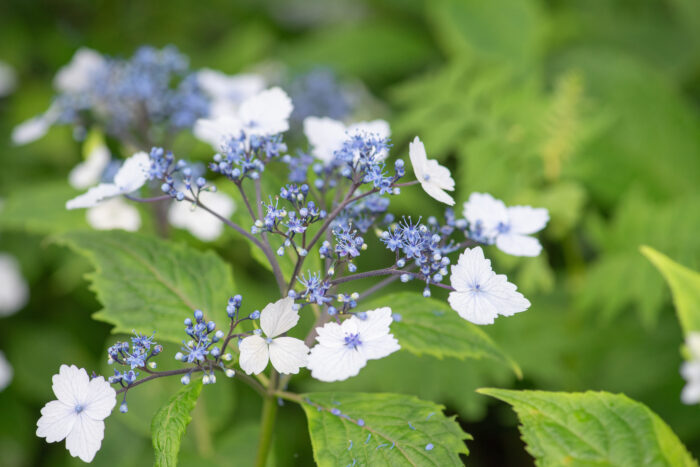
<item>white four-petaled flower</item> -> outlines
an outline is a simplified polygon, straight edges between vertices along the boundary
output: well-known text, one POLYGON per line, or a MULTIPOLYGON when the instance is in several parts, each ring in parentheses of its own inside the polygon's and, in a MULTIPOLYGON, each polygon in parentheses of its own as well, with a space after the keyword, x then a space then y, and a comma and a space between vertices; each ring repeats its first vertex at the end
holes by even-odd
POLYGON ((400 349, 399 343, 390 332, 390 325, 392 321, 391 310, 388 306, 367 312, 364 320, 355 316, 344 321, 340 324, 332 322, 326 324, 322 327, 316 328, 318 344, 312 349, 309 356, 308 367, 311 371, 311 376, 324 382, 341 381, 358 374, 361 369, 366 366, 368 360, 383 358, 400 349))
POLYGON ((80 369, 75 366, 62 365, 58 374, 53 376, 53 391, 57 398, 44 406, 41 411, 42 416, 37 423, 37 436, 46 438, 47 442, 57 442, 65 439, 67 448, 73 457, 77 457, 86 462, 91 462, 99 449, 104 435, 104 419, 109 416, 116 403, 116 392, 103 377, 89 378, 85 369, 80 369))
MULTIPOLYGON (((368 122, 359 122, 347 126, 341 122, 327 117, 307 117, 303 123, 305 135, 310 143, 312 155, 327 164, 334 160, 335 152, 342 148, 344 142, 351 136, 364 133, 376 135, 380 138, 388 138, 391 133, 389 125, 385 120, 376 120, 368 122)), ((387 151, 384 151, 376 156, 376 160, 381 160, 387 157, 387 151)))
POLYGON ((260 314, 260 327, 265 336, 254 335, 244 338, 240 344, 240 367, 248 374, 259 374, 265 369, 269 360, 278 372, 284 374, 297 374, 300 368, 306 367, 309 349, 302 340, 286 336, 278 337, 295 326, 299 319, 298 311, 294 309, 294 300, 290 297, 286 297, 266 306, 260 314))
POLYGON ((203 69, 197 72, 197 81, 202 89, 211 99, 209 112, 210 118, 214 118, 226 116, 235 116, 238 109, 242 102, 264 90, 265 85, 265 81, 262 76, 254 74, 249 74, 227 75, 219 71, 210 69, 203 69))
POLYGON ((424 145, 417 136, 409 146, 409 156, 417 179, 426 193, 433 198, 450 206, 454 205, 455 201, 445 190, 452 191, 455 189, 455 183, 451 176, 449 169, 442 166, 435 160, 428 159, 424 145))
MULTIPOLYGON (((176 202, 171 205, 168 212, 168 219, 173 226, 186 229, 194 236, 204 241, 213 241, 222 234, 224 225, 221 221, 200 207, 186 202, 176 202)), ((235 204, 232 198, 225 194, 216 192, 203 191, 199 193, 199 198, 203 204, 225 218, 229 218, 233 213, 235 209, 235 204)))
POLYGON ((195 136, 199 139, 212 145, 218 151, 226 137, 232 136, 237 137, 243 132, 248 136, 254 135, 263 136, 269 136, 284 132, 289 129, 289 118, 293 109, 291 100, 285 92, 278 86, 259 93, 243 101, 235 114, 219 116, 214 118, 197 120, 193 130, 195 136))
POLYGON ((521 293, 517 292, 517 287, 508 281, 505 275, 497 274, 492 270, 490 260, 486 259, 480 246, 472 249, 466 249, 460 256, 456 265, 452 265, 451 284, 455 291, 451 292, 448 297, 449 304, 463 318, 478 325, 492 324, 499 315, 508 316, 524 311, 530 307, 530 303, 521 293))
POLYGON ((542 230, 550 219, 546 208, 533 208, 529 206, 518 206, 508 207, 500 200, 493 198, 490 194, 482 193, 472 193, 464 206, 464 215, 470 225, 470 230, 477 241, 493 244, 506 253, 517 256, 536 256, 540 254, 542 247, 539 241, 530 235, 542 230))
POLYGON ((684 404, 695 404, 700 403, 700 332, 690 332, 686 338, 686 346, 689 352, 691 359, 683 363, 681 367, 681 374, 686 381, 686 384, 681 393, 681 399, 684 404))
POLYGON ((139 152, 124 161, 124 163, 116 174, 113 183, 103 183, 91 188, 85 193, 66 202, 66 209, 88 208, 95 206, 103 200, 136 191, 144 185, 148 179, 148 170, 150 166, 150 157, 144 152, 139 152))

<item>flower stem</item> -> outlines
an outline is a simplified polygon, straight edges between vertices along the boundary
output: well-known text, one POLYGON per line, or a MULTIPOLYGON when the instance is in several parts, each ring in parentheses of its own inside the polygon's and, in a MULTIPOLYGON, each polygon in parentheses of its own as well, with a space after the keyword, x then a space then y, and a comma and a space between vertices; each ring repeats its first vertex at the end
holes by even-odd
POLYGON ((268 393, 263 401, 259 441, 255 464, 256 467, 266 467, 273 434, 277 409, 277 403, 275 394, 277 383, 277 373, 273 368, 270 380, 270 384, 268 388, 268 393))

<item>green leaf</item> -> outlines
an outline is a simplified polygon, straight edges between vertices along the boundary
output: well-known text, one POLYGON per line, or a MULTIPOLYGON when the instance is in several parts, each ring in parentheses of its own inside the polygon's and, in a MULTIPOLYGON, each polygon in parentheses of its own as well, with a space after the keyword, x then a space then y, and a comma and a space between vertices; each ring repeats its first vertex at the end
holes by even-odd
POLYGON ((436 0, 428 11, 432 13, 435 32, 443 48, 449 53, 458 57, 477 55, 484 56, 513 63, 526 64, 532 63, 537 57, 541 48, 540 31, 542 27, 542 18, 535 2, 524 2, 516 0, 493 0, 489 1, 471 0, 436 0))
POLYGON ((584 465, 611 466, 698 466, 694 460, 666 423, 646 406, 623 395, 617 395, 604 392, 566 393, 493 389, 479 389, 480 393, 494 397, 512 405, 522 424, 520 428, 529 453, 534 456, 538 466, 584 465))
POLYGON ((307 416, 315 461, 320 466, 371 465, 433 465, 438 466, 463 465, 458 454, 469 454, 463 440, 472 438, 463 431, 452 417, 447 417, 442 413, 443 407, 434 403, 420 400, 412 396, 383 393, 303 393, 300 402, 307 416), (334 415, 331 410, 340 410, 341 415, 334 415))
POLYGON ((201 309, 207 318, 215 320, 221 327, 228 319, 225 312, 227 300, 233 291, 233 281, 230 267, 212 252, 200 252, 189 247, 144 235, 119 231, 105 232, 72 232, 58 236, 58 241, 87 256, 97 270, 87 276, 92 288, 104 308, 93 315, 94 318, 115 325, 113 332, 129 333, 133 330, 144 333, 157 332, 157 339, 180 343, 184 336, 182 320, 191 315, 194 309, 201 309))
POLYGON ((57 181, 49 181, 30 184, 13 190, 0 206, 0 228, 7 229, 23 230, 31 233, 48 234, 68 231, 87 226, 85 210, 66 210, 65 205, 66 201, 78 195, 78 191, 69 186, 65 178, 57 181))
POLYGON ((676 310, 683 329, 686 334, 692 331, 700 331, 700 273, 692 270, 672 260, 665 255, 648 246, 642 246, 641 251, 654 265, 664 277, 668 283, 671 289, 676 310))
POLYGON ((167 404, 158 411, 153 418, 151 427, 153 436, 153 444, 155 452, 155 465, 168 467, 177 465, 177 459, 181 440, 192 417, 190 413, 194 408, 202 388, 202 384, 198 381, 184 387, 169 400, 167 404))
POLYGON ((400 320, 392 322, 391 330, 401 345, 402 349, 419 356, 428 355, 438 358, 451 357, 460 359, 475 358, 490 358, 510 366, 517 375, 521 377, 521 371, 517 364, 498 347, 484 331, 463 319, 443 301, 424 297, 411 291, 386 295, 364 303, 362 308, 366 310, 390 305, 393 313, 400 315, 400 320))

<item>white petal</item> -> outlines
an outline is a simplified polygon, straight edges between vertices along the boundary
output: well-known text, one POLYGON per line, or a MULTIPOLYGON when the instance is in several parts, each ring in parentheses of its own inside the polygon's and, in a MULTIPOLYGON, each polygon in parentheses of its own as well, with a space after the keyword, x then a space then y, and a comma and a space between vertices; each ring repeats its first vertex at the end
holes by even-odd
POLYGON ((194 124, 193 133, 196 138, 211 145, 215 150, 219 150, 227 137, 239 135, 242 128, 240 120, 236 117, 226 115, 210 119, 198 119, 194 124))
POLYGON ((286 297, 268 305, 262 310, 260 317, 260 327, 267 337, 275 337, 289 330, 295 326, 299 319, 298 311, 293 309, 294 301, 291 297, 286 297))
POLYGON ((84 403, 86 395, 88 391, 89 378, 85 369, 81 369, 74 365, 69 366, 64 364, 59 368, 59 374, 53 375, 52 380, 53 384, 52 389, 58 400, 70 406, 75 407, 84 403))
POLYGON ((85 462, 91 462, 100 448, 104 435, 104 422, 100 420, 94 420, 82 412, 80 416, 76 417, 76 421, 72 429, 66 439, 66 447, 73 457, 78 457, 85 462))
POLYGON ((86 210, 86 218, 89 224, 94 228, 98 230, 105 230, 122 229, 128 231, 136 231, 140 228, 141 220, 138 209, 120 198, 112 198, 86 210))
POLYGON ((494 274, 488 282, 483 285, 483 291, 478 294, 490 302, 495 308, 500 315, 509 316, 527 310, 531 304, 520 292, 517 292, 517 287, 513 284, 507 281, 507 276, 499 274, 499 275, 494 274))
POLYGON ((242 103, 239 113, 239 117, 249 134, 251 133, 263 135, 270 135, 284 132, 289 129, 289 125, 288 120, 292 112, 293 108, 291 100, 283 90, 279 87, 275 87, 264 91, 248 99, 242 103))
POLYGON ((496 228, 499 223, 508 223, 508 214, 505 204, 500 200, 493 198, 489 193, 472 193, 464 206, 463 214, 472 227, 481 222, 482 227, 490 234, 490 231, 496 228))
POLYGON ((681 365, 681 369, 680 371, 683 378, 688 381, 696 381, 700 382, 700 362, 696 361, 688 361, 690 362, 685 362, 681 365))
POLYGON ((73 428, 75 423, 79 417, 75 411, 75 407, 64 403, 58 400, 54 400, 46 404, 41 410, 42 415, 37 422, 36 436, 46 438, 46 442, 57 442, 66 438, 73 428))
POLYGON ((341 381, 358 374, 361 368, 366 365, 367 360, 358 352, 345 346, 336 348, 331 348, 318 344, 310 352, 307 366, 311 371, 312 377, 325 382, 341 381))
POLYGON ((148 179, 148 172, 150 165, 150 159, 148 154, 144 152, 138 152, 125 160, 123 164, 116 174, 114 180, 114 184, 119 188, 120 192, 126 194, 134 191, 142 187, 148 179))
POLYGON ((549 214, 547 209, 543 208, 533 208, 529 206, 514 206, 507 209, 510 222, 511 232, 519 234, 533 234, 543 229, 549 220, 549 214))
POLYGON ((46 118, 45 115, 40 115, 25 121, 13 128, 11 138, 15 145, 22 145, 30 143, 43 137, 47 133, 53 122, 46 118))
POLYGON ((387 307, 384 307, 373 310, 366 311, 366 317, 364 320, 354 316, 349 319, 350 321, 354 321, 357 331, 362 338, 363 343, 369 340, 381 338, 389 334, 390 330, 390 324, 393 322, 391 308, 387 307))
POLYGON ((350 319, 343 321, 342 325, 334 322, 327 323, 322 327, 316 327, 317 336, 316 339, 322 346, 330 348, 338 348, 345 347, 345 343, 344 339, 346 334, 354 334, 358 332, 356 324, 356 321, 350 319))
POLYGON ((409 157, 417 180, 422 182, 426 173, 427 154, 424 145, 416 135, 413 141, 409 145, 409 157))
POLYGON ((77 189, 84 189, 97 184, 100 180, 104 171, 110 162, 110 154, 109 149, 105 146, 100 144, 91 151, 88 157, 84 162, 80 163, 73 168, 69 174, 69 181, 70 185, 77 189))
POLYGON ((685 404, 691 405, 695 404, 700 403, 700 381, 693 381, 686 384, 682 390, 681 395, 681 401, 685 404))
POLYGON ((90 380, 84 404, 84 413, 91 418, 97 420, 103 420, 111 413, 116 403, 116 392, 106 380, 101 376, 90 380))
POLYGON ((102 201, 102 200, 122 194, 120 190, 116 185, 109 183, 103 183, 91 188, 85 193, 67 201, 66 206, 67 209, 74 209, 94 207, 102 201))
POLYGON ((8 316, 16 312, 25 306, 29 298, 29 287, 21 272, 19 264, 15 258, 8 254, 0 254, 0 316, 8 316))
POLYGON ((331 162, 334 158, 334 153, 341 148, 343 143, 347 137, 345 125, 341 122, 332 119, 327 117, 322 118, 314 117, 308 117, 303 121, 304 133, 311 147, 311 154, 315 157, 326 163, 331 162))
POLYGON ((450 279, 452 287, 459 291, 465 291, 469 290, 476 284, 481 284, 485 282, 494 274, 492 270, 490 260, 486 259, 482 249, 478 246, 471 249, 467 248, 459 257, 456 265, 452 265, 450 279))
POLYGON ((246 337, 242 340, 239 347, 240 351, 240 355, 239 364, 246 374, 258 374, 262 372, 268 364, 269 358, 268 344, 266 342, 262 337, 255 335, 246 337))
POLYGON ((462 318, 475 324, 481 325, 492 324, 497 316, 497 309, 488 301, 483 299, 483 296, 475 292, 450 292, 448 299, 450 305, 462 318))
POLYGON ((14 372, 12 367, 2 351, 0 351, 0 392, 4 390, 12 381, 14 372))
POLYGON ((70 62, 59 70, 54 78, 53 82, 55 89, 61 92, 78 93, 88 90, 95 73, 99 72, 105 65, 106 61, 98 52, 88 48, 80 48, 75 53, 70 62))
POLYGON ((225 100, 233 104, 240 104, 243 100, 253 96, 263 90, 265 85, 264 78, 259 75, 251 74, 227 75, 219 71, 210 69, 201 69, 197 74, 197 81, 203 90, 213 98, 215 102, 218 100, 225 100))
MULTIPOLYGON (((168 219, 173 226, 186 229, 194 236, 204 241, 212 241, 219 237, 223 231, 223 223, 211 214, 198 206, 195 206, 188 202, 175 202, 171 204, 168 213, 168 219)), ((201 202, 207 207, 213 210, 225 218, 229 218, 235 210, 235 204, 232 198, 225 194, 216 192, 202 192, 200 195, 201 202)))
POLYGON ((272 340, 269 349, 270 360, 273 366, 279 373, 286 374, 297 374, 301 368, 306 366, 308 357, 309 349, 302 340, 290 337, 279 337, 272 340))
POLYGON ((526 256, 531 257, 538 256, 542 250, 542 246, 536 238, 525 235, 513 234, 502 234, 497 236, 496 241, 496 246, 503 252, 516 256, 526 256))
POLYGON ((446 204, 452 206, 456 203, 453 198, 441 188, 434 183, 428 182, 422 182, 421 185, 425 192, 430 196, 438 201, 446 204))

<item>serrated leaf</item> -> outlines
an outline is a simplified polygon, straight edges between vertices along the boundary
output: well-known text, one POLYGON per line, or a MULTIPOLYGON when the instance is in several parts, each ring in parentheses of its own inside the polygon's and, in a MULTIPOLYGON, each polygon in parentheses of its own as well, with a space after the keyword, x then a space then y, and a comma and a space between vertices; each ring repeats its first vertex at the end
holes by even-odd
POLYGON ((592 466, 694 466, 698 465, 665 422, 644 405, 625 396, 603 392, 565 393, 538 391, 522 391, 490 389, 479 389, 480 393, 494 397, 512 405, 522 424, 520 429, 528 451, 534 457, 538 466, 592 466))
POLYGON ((63 180, 30 184, 14 190, 9 195, 0 205, 0 228, 7 229, 23 230, 31 233, 46 234, 63 232, 87 226, 85 210, 65 210, 65 202, 80 193, 68 185, 67 180, 63 180))
POLYGON ((672 260, 665 255, 647 246, 642 246, 641 251, 654 265, 664 277, 671 289, 676 310, 683 329, 686 334, 692 331, 700 331, 700 273, 692 270, 672 260))
POLYGON ((87 256, 97 270, 87 276, 103 308, 92 317, 115 325, 113 332, 129 333, 133 330, 149 334, 156 331, 158 341, 181 342, 184 337, 183 319, 192 315, 193 309, 201 309, 208 319, 212 319, 220 325, 227 321, 225 310, 227 299, 233 291, 233 281, 230 267, 211 251, 201 252, 187 246, 144 235, 119 231, 103 232, 69 232, 58 237, 58 241, 87 256))
POLYGON ((319 466, 372 465, 433 465, 438 466, 463 465, 458 454, 469 454, 463 440, 472 438, 463 432, 453 417, 445 417, 442 406, 406 395, 382 393, 309 393, 302 395, 301 404, 307 417, 315 460, 319 466), (340 410, 340 415, 332 414, 333 410, 340 410))
POLYGON ((487 334, 476 326, 464 320, 443 301, 424 297, 416 293, 401 292, 380 297, 362 304, 362 309, 371 309, 389 305, 393 313, 401 318, 392 323, 391 330, 403 349, 419 356, 428 355, 438 358, 450 357, 464 360, 468 358, 491 358, 511 367, 518 377, 522 376, 520 368, 506 353, 495 344, 487 334))
POLYGON ((190 414, 196 404, 203 385, 199 381, 184 387, 177 393, 154 415, 151 426, 153 438, 153 445, 155 452, 155 466, 160 467, 177 466, 177 459, 181 440, 192 418, 190 414))

